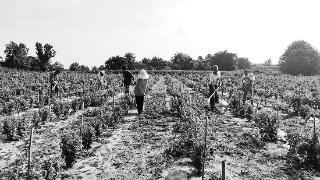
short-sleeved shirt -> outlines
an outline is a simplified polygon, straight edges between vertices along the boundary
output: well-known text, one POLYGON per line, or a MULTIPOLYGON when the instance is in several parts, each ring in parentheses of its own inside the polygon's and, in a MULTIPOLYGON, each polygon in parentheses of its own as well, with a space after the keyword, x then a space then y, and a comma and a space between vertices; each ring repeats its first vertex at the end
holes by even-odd
POLYGON ((221 77, 221 75, 220 71, 217 71, 217 74, 215 74, 212 72, 209 77, 209 83, 213 85, 219 85, 219 81, 221 77))

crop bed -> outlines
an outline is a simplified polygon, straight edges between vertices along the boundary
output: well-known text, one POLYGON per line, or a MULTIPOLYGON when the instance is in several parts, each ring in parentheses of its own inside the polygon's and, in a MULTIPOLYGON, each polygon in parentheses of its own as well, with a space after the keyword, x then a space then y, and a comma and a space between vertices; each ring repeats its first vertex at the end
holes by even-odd
POLYGON ((318 140, 320 93, 318 86, 320 78, 316 76, 312 77, 296 77, 284 75, 274 70, 254 70, 257 81, 254 88, 254 103, 241 103, 242 93, 240 89, 241 72, 223 72, 218 108, 220 113, 210 111, 207 104, 208 72, 150 72, 151 77, 148 81, 143 117, 137 117, 132 86, 130 96, 125 96, 120 85, 121 74, 107 74, 107 83, 100 90, 95 83, 95 76, 91 74, 64 73, 59 77, 61 84, 61 96, 51 98, 46 89, 48 85, 46 80, 47 74, 27 72, 7 72, 2 76, 0 130, 0 179, 82 179, 175 179, 201 179, 204 161, 204 179, 221 179, 222 161, 226 161, 226 178, 234 180, 239 179, 250 179, 255 180, 299 178, 316 179, 320 174, 320 148, 318 140), (9 82, 16 82, 17 86, 11 86, 9 82), (30 140, 31 128, 32 132, 32 144, 30 140), (29 77, 34 77, 31 83, 29 77), (26 86, 33 83, 37 85, 26 86))

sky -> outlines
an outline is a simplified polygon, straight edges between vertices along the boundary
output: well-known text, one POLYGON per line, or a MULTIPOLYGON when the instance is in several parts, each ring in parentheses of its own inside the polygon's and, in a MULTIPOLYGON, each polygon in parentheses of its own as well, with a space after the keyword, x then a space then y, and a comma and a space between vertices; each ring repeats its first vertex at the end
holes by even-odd
POLYGON ((262 63, 270 57, 275 64, 291 42, 298 40, 307 40, 315 49, 320 49, 320 30, 319 21, 320 13, 318 0, 186 0, 0 0, 0 56, 4 57, 5 45, 11 41, 25 43, 29 49, 29 55, 35 55, 35 43, 39 42, 43 44, 50 43, 58 53, 52 60, 62 62, 67 68, 73 61, 90 67, 102 65, 109 57, 117 55, 123 56, 127 51, 135 54, 138 61, 145 57, 149 58, 156 56, 168 60, 177 52, 183 52, 196 59, 200 55, 204 57, 208 54, 213 54, 219 51, 227 50, 236 54, 240 57, 247 57, 252 63, 262 63))

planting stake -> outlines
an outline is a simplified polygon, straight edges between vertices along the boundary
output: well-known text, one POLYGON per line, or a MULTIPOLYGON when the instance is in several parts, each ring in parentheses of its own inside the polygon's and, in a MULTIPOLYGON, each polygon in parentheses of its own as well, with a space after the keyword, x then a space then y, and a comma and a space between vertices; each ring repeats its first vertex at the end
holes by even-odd
POLYGON ((113 111, 114 113, 115 105, 115 97, 113 92, 113 111))
POLYGON ((225 164, 226 160, 223 160, 222 163, 222 180, 225 180, 226 179, 225 174, 225 164))
POLYGON ((33 130, 33 126, 31 126, 30 133, 29 143, 28 152, 28 172, 27 176, 28 174, 28 179, 32 179, 30 177, 30 173, 31 159, 31 152, 32 142, 33 130))
POLYGON ((49 112, 50 122, 52 120, 51 117, 50 112, 51 114, 51 97, 50 99, 51 93, 49 89, 48 105, 49 105, 49 112))
POLYGON ((207 131, 207 123, 208 117, 206 117, 205 124, 205 135, 204 139, 205 143, 204 148, 203 158, 202 171, 202 180, 204 180, 204 176, 205 172, 204 169, 205 171, 205 164, 206 150, 206 145, 207 131))
POLYGON ((265 83, 265 107, 267 104, 267 88, 265 83))
POLYGON ((313 116, 314 120, 314 138, 316 138, 316 134, 315 121, 315 115, 313 116))
POLYGON ((40 90, 38 90, 38 101, 40 105, 40 90))

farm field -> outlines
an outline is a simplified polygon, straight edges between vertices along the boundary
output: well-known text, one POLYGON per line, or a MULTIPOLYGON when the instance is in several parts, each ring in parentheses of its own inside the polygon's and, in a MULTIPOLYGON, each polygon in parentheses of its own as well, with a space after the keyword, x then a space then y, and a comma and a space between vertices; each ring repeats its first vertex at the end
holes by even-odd
POLYGON ((225 161, 226 179, 262 180, 273 179, 285 180, 291 177, 304 177, 304 179, 319 179, 320 147, 317 139, 319 132, 319 111, 320 101, 319 76, 294 76, 284 75, 274 69, 253 69, 256 79, 254 90, 253 106, 248 100, 243 106, 242 101, 241 81, 242 71, 222 72, 222 86, 220 90, 219 113, 210 111, 207 104, 208 90, 207 84, 209 72, 184 71, 150 71, 148 83, 143 117, 137 117, 132 86, 129 97, 125 95, 121 86, 122 78, 121 74, 113 73, 106 73, 107 82, 102 88, 98 88, 96 75, 65 72, 58 76, 60 91, 58 97, 50 96, 49 91, 48 74, 31 72, 1 72, 0 108, 0 179, 27 179, 29 174, 30 179, 137 179, 146 180, 157 179, 164 180, 177 178, 184 179, 201 179, 202 163, 205 159, 204 173, 205 179, 220 179, 222 175, 222 161, 225 161))

